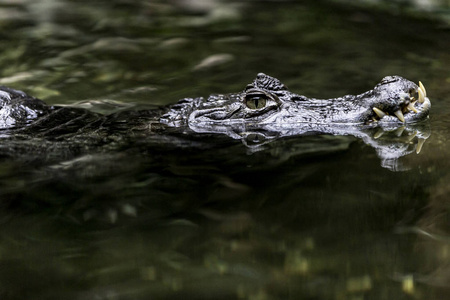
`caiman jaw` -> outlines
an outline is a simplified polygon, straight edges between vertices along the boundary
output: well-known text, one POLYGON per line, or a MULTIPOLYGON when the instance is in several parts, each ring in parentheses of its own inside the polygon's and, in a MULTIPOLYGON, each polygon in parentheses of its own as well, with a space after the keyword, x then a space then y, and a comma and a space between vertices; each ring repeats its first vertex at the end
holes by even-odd
MULTIPOLYGON (((423 112, 427 111, 431 107, 431 102, 427 96, 426 89, 420 80, 417 89, 413 90, 408 93, 405 93, 402 97, 405 101, 397 111, 390 113, 396 116, 402 123, 406 123, 405 115, 413 114, 417 114, 423 111, 423 112)), ((378 121, 390 114, 376 107, 373 107, 373 111, 375 112, 374 121, 378 121)))

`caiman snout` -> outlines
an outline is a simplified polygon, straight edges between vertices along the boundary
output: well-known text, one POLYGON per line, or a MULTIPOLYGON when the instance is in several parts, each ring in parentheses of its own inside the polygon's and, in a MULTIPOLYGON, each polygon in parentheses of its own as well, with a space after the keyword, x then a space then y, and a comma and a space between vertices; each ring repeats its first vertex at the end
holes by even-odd
POLYGON ((418 85, 410 81, 398 76, 390 76, 384 78, 380 84, 375 87, 375 90, 380 101, 372 106, 373 114, 371 122, 390 123, 394 122, 411 123, 420 121, 424 119, 428 116, 431 106, 431 102, 427 95, 425 86, 419 81, 418 85))

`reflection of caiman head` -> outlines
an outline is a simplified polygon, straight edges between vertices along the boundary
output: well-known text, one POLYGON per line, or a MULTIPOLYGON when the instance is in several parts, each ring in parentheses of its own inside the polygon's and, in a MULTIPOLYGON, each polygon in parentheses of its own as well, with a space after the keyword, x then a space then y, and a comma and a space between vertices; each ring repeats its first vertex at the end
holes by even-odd
POLYGON ((411 147, 413 140, 417 140, 416 152, 420 152, 423 142, 429 135, 428 127, 415 123, 428 119, 431 103, 427 97, 425 88, 422 83, 417 84, 398 76, 387 76, 371 90, 359 95, 351 95, 330 99, 321 99, 309 98, 291 92, 277 79, 261 73, 242 92, 223 95, 212 95, 208 98, 187 98, 172 106, 168 112, 161 118, 161 122, 173 127, 187 126, 193 131, 201 133, 221 133, 243 141, 246 146, 256 151, 263 145, 282 137, 310 134, 352 135, 362 139, 375 148, 383 159, 394 160, 413 151, 411 147), (394 130, 397 134, 384 134, 394 130), (394 141, 386 137, 396 137, 394 141))

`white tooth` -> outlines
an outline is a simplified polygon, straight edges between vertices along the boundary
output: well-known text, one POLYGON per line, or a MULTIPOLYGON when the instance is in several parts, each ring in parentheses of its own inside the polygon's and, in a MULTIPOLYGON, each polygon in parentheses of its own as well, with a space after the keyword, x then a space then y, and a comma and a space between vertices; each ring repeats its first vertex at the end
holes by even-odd
POLYGON ((409 105, 407 107, 408 109, 416 113, 418 113, 418 110, 415 108, 413 103, 409 103, 409 105))
POLYGON ((399 110, 398 110, 395 112, 394 113, 398 118, 401 122, 405 122, 405 120, 402 112, 400 108, 399 110))
POLYGON ((375 107, 373 107, 373 111, 377 114, 379 118, 383 118, 386 114, 381 110, 375 107))
POLYGON ((406 127, 404 126, 403 126, 399 128, 395 131, 395 133, 397 136, 398 137, 402 136, 403 133, 406 127))
POLYGON ((424 95, 425 98, 427 95, 426 90, 424 86, 420 80, 419 82, 419 88, 423 91, 424 95))
POLYGON ((406 137, 407 141, 410 142, 412 141, 417 134, 417 132, 415 132, 410 135, 406 137))
POLYGON ((417 100, 421 103, 424 103, 425 99, 425 96, 423 91, 420 87, 418 90, 419 98, 419 100, 417 100))
POLYGON ((374 134, 374 139, 377 139, 383 136, 385 132, 384 130, 380 129, 374 134))
POLYGON ((423 144, 424 144, 426 139, 420 138, 418 138, 418 141, 416 149, 416 153, 419 154, 421 152, 423 144))

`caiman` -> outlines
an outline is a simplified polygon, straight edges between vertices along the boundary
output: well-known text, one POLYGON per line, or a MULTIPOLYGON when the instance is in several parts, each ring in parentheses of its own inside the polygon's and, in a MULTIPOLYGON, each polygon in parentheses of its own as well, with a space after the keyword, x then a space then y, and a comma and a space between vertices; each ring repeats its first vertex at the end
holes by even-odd
POLYGON ((387 76, 372 90, 359 95, 347 95, 339 98, 327 99, 318 99, 310 98, 290 92, 285 85, 275 78, 260 73, 253 82, 246 87, 243 92, 224 95, 212 95, 208 99, 200 98, 187 98, 174 105, 166 115, 162 116, 161 121, 172 126, 187 125, 195 131, 215 131, 216 127, 241 126, 279 128, 280 131, 300 127, 307 131, 322 132, 321 127, 326 126, 356 125, 375 126, 382 126, 405 123, 409 124, 418 122, 427 118, 431 106, 430 101, 426 96, 426 89, 420 81, 418 85, 399 76, 387 76))
POLYGON ((241 92, 219 95, 212 95, 207 98, 185 98, 173 105, 163 107, 159 109, 126 111, 104 115, 80 108, 67 106, 51 106, 23 92, 5 87, 0 87, 0 125, 3 141, 12 139, 21 141, 38 137, 44 139, 46 143, 55 142, 70 144, 70 147, 89 148, 101 147, 111 142, 111 136, 125 136, 137 131, 162 135, 168 129, 177 129, 194 134, 224 134, 243 141, 247 146, 256 145, 281 137, 310 134, 352 135, 362 139, 367 143, 380 150, 381 145, 375 141, 378 134, 372 129, 390 130, 400 128, 410 132, 409 136, 416 136, 420 139, 416 150, 420 151, 420 140, 426 138, 428 133, 416 129, 415 124, 428 118, 431 105, 423 83, 416 84, 399 76, 387 76, 371 90, 358 95, 351 95, 330 99, 316 99, 293 93, 278 79, 259 73, 252 83, 241 92))

